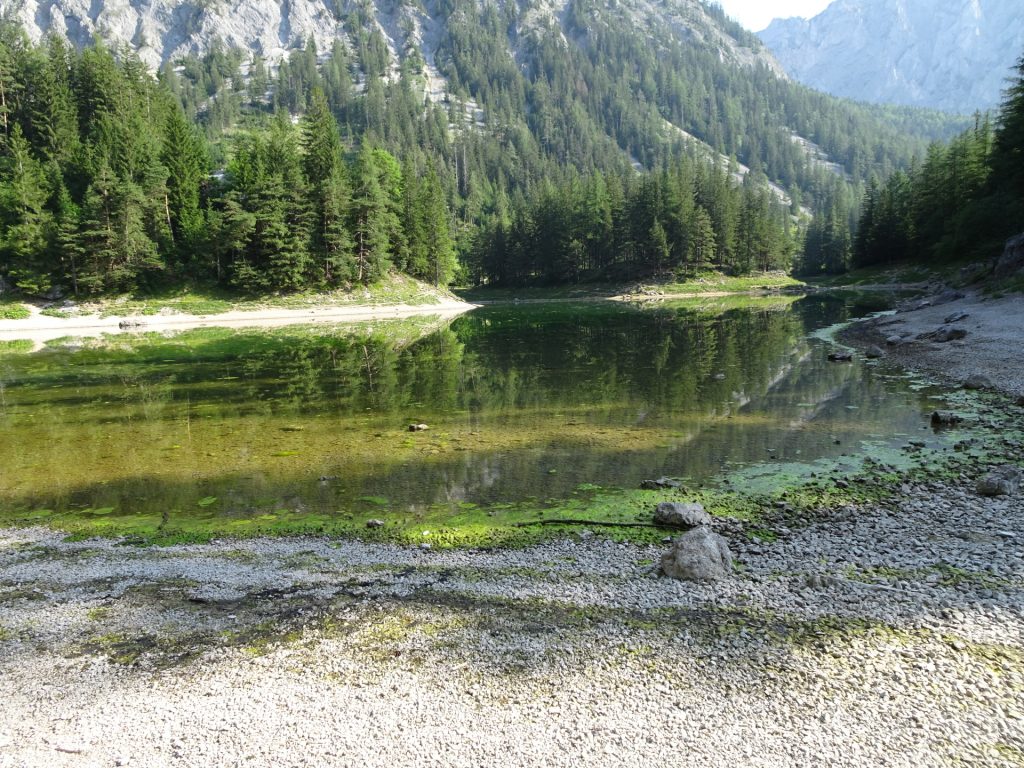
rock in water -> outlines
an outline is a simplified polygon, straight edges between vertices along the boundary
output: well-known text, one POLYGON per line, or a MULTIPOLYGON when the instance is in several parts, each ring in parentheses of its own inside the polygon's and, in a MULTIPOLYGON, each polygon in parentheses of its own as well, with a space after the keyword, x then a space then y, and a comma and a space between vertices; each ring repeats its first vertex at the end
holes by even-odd
POLYGON ((879 346, 872 345, 866 349, 865 356, 869 359, 877 359, 881 358, 885 356, 885 352, 879 346))
POLYGON ((973 374, 964 381, 963 388, 969 390, 978 390, 993 389, 993 382, 986 376, 982 374, 973 374))
POLYGON ((933 427, 953 426, 963 421, 962 417, 950 411, 935 411, 931 417, 931 423, 933 427))
POLYGON ((661 570, 667 576, 674 579, 701 583, 724 580, 731 575, 733 559, 726 540, 706 527, 701 527, 688 532, 677 540, 670 551, 662 557, 661 570))
POLYGON ((376 519, 371 519, 367 521, 366 526, 368 528, 382 528, 386 524, 384 520, 376 519))
POLYGON ((654 517, 655 523, 668 527, 687 529, 710 525, 713 521, 700 503, 683 503, 663 502, 657 506, 654 517))
POLYGON ((646 480, 641 483, 641 489, 648 490, 658 490, 677 489, 682 487, 681 481, 666 477, 662 477, 656 480, 646 480))
POLYGON ((853 354, 850 352, 833 352, 828 355, 828 360, 834 362, 852 362, 853 358, 853 354))
POLYGON ((1015 495, 1019 490, 1024 473, 1019 467, 1012 465, 1005 465, 996 468, 979 480, 976 488, 979 495, 990 497, 1008 495, 1015 495))
POLYGON ((429 425, 420 423, 421 424, 410 424, 408 428, 408 432, 418 432, 425 431, 429 429, 429 425))

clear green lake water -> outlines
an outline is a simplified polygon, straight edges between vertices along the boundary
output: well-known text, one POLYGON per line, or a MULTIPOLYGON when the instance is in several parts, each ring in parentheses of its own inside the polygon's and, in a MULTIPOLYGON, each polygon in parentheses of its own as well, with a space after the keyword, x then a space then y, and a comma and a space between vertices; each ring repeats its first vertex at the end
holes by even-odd
POLYGON ((866 452, 922 435, 935 395, 872 363, 828 363, 829 345, 811 334, 883 307, 885 298, 816 298, 706 301, 637 308, 612 302, 482 308, 451 321, 411 320, 335 328, 320 326, 268 331, 201 329, 166 337, 147 335, 55 343, 30 354, 9 343, 0 347, 0 519, 58 519, 63 515, 86 515, 98 520, 174 523, 202 519, 249 525, 297 517, 311 520, 384 518, 456 520, 474 510, 500 511, 525 502, 554 505, 598 488, 635 488, 644 478, 679 477, 694 485, 714 483, 739 468, 770 475, 780 467, 866 452), (426 423, 429 431, 410 433, 410 423, 426 423))

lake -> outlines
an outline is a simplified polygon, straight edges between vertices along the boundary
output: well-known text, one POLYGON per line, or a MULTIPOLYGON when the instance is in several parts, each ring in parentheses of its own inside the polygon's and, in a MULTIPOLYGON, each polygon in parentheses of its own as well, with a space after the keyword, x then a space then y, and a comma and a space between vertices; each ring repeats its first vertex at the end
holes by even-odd
POLYGON ((610 301, 486 307, 449 321, 415 319, 340 327, 296 327, 271 331, 200 329, 165 337, 151 334, 56 342, 29 354, 8 342, 0 351, 0 509, 8 521, 89 520, 89 530, 146 531, 203 524, 229 533, 306 522, 312 531, 342 520, 362 527, 368 518, 443 525, 557 506, 573 500, 578 508, 600 490, 636 488, 644 479, 671 476, 695 487, 731 481, 755 485, 844 456, 876 452, 921 435, 936 393, 876 363, 831 364, 822 330, 885 307, 886 297, 706 300, 637 307, 610 301), (426 431, 409 432, 409 424, 426 424, 426 431))

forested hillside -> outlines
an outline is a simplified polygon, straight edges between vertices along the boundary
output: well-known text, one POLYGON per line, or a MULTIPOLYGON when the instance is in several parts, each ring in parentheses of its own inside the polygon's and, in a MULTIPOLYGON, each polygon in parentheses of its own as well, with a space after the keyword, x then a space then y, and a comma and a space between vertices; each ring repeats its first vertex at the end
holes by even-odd
POLYGON ((437 284, 448 284, 461 265, 466 281, 512 284, 622 278, 714 266, 731 272, 790 267, 809 221, 830 228, 828 264, 846 264, 852 219, 866 179, 902 168, 957 123, 936 113, 886 110, 840 102, 781 78, 759 43, 714 8, 684 1, 659 7, 573 0, 558 11, 553 6, 445 0, 426 9, 400 3, 385 11, 371 3, 353 4, 339 20, 345 33, 325 52, 308 43, 275 67, 248 52, 211 44, 207 55, 168 63, 155 80, 132 52, 94 45, 78 52, 57 38, 35 47, 10 23, 0 32, 0 175, 0 275, 28 293, 47 293, 55 285, 79 295, 133 290, 186 281, 215 282, 253 293, 350 286, 398 269, 437 284), (651 25, 637 26, 642 9, 651 25))
POLYGON ((1015 79, 1007 92, 995 125, 987 119, 977 119, 976 124, 947 144, 932 144, 923 162, 893 174, 883 182, 871 181, 865 194, 853 259, 857 266, 892 263, 915 258, 931 258, 946 261, 975 257, 991 257, 997 254, 1005 239, 1024 230, 1024 58, 1019 59, 1015 79))

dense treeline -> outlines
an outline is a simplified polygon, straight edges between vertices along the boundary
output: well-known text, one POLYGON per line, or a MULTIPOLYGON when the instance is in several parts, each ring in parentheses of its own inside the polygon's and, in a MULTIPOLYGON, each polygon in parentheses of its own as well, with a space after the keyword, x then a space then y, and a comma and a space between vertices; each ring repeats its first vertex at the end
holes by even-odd
MULTIPOLYGON (((778 78, 764 66, 728 62, 715 45, 690 43, 624 22, 624 7, 572 0, 562 27, 535 22, 528 7, 444 0, 435 9, 442 33, 433 61, 447 80, 447 96, 430 98, 426 58, 411 34, 393 56, 368 4, 353 4, 340 19, 348 36, 323 53, 311 43, 293 51, 277 68, 214 44, 207 55, 166 65, 155 82, 134 56, 96 46, 77 53, 57 40, 33 47, 10 25, 0 30, 0 274, 28 292, 45 293, 55 284, 82 295, 128 290, 183 280, 207 280, 254 293, 370 282, 393 268, 441 285, 453 279, 459 252, 473 280, 502 282, 555 281, 720 267, 736 272, 788 265, 805 207, 824 211, 848 228, 864 179, 905 165, 946 122, 931 113, 919 113, 930 126, 916 132, 893 127, 908 115, 840 102, 778 78), (795 132, 817 143, 841 166, 827 166, 792 138, 795 132), (783 183, 786 195, 768 192, 767 178, 783 183), (744 182, 737 171, 739 161, 751 168, 744 182)), ((741 45, 756 49, 758 43, 712 8, 711 15, 741 45)))
POLYGON ((210 278, 248 292, 284 291, 370 282, 394 267, 440 285, 448 283, 455 269, 455 252, 449 229, 450 218, 434 167, 401 166, 391 154, 365 139, 349 158, 323 93, 314 89, 298 129, 285 113, 278 113, 266 128, 241 134, 230 143, 228 167, 220 180, 212 177, 207 144, 188 121, 179 103, 130 54, 118 60, 100 45, 77 54, 57 39, 35 48, 6 28, 0 49, 0 273, 24 291, 43 295, 57 284, 77 295, 133 290, 188 278, 210 278))
POLYGON ((995 127, 986 117, 978 116, 973 126, 946 145, 932 144, 922 162, 892 174, 883 184, 873 180, 864 195, 861 218, 853 249, 854 265, 889 264, 911 258, 930 257, 944 260, 992 254, 1008 236, 1024 231, 1024 56, 1017 65, 1015 80, 1007 92, 995 127))
POLYGON ((754 270, 789 269, 794 245, 788 208, 780 204, 767 187, 749 178, 740 186, 726 169, 684 156, 659 173, 620 177, 598 173, 562 186, 543 185, 515 211, 482 229, 468 258, 471 275, 479 282, 504 284, 577 282, 589 278, 624 279, 651 274, 686 276, 711 267, 743 275, 754 270))

